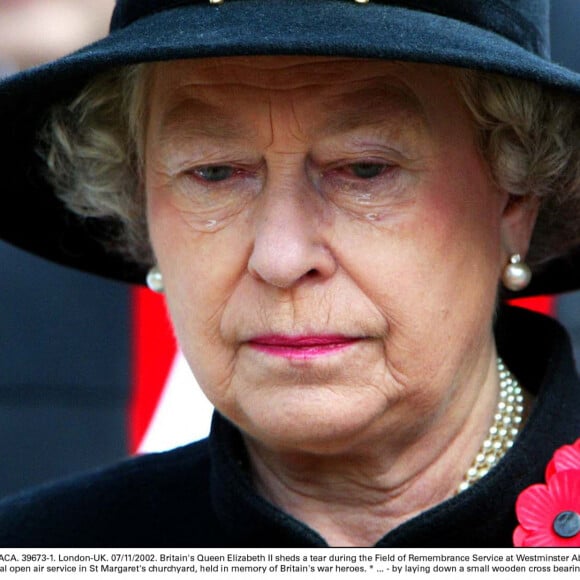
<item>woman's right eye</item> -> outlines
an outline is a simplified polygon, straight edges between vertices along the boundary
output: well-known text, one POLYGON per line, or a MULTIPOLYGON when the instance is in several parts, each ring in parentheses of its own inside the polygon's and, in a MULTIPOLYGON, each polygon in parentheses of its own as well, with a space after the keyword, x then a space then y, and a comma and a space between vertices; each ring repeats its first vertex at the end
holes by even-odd
POLYGON ((209 182, 218 182, 226 180, 234 176, 236 171, 235 168, 229 165, 210 165, 198 167, 189 172, 202 181, 209 182))

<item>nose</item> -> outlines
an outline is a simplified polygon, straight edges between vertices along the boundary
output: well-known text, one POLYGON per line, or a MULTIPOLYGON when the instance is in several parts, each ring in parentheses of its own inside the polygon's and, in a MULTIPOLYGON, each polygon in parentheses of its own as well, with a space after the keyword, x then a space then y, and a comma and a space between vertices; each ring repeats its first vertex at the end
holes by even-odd
POLYGON ((278 187, 274 185, 266 187, 262 193, 260 207, 256 210, 254 243, 248 264, 248 270, 253 277, 278 288, 289 289, 305 279, 327 279, 336 271, 337 265, 328 243, 327 235, 330 229, 323 202, 314 191, 309 190, 308 184, 291 185, 285 184, 278 187))

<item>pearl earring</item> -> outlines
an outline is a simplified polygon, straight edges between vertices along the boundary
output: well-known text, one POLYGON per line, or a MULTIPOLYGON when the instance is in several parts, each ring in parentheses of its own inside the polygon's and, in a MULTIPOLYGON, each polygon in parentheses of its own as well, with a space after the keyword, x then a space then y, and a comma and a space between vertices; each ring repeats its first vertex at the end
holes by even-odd
POLYGON ((164 287, 163 278, 162 274, 157 266, 153 266, 149 271, 146 278, 146 282, 149 289, 157 293, 164 293, 164 287))
POLYGON ((502 280, 505 287, 510 290, 516 292, 521 290, 528 286, 531 280, 532 273, 528 265, 522 261, 520 254, 512 254, 508 263, 505 267, 502 274, 502 280))

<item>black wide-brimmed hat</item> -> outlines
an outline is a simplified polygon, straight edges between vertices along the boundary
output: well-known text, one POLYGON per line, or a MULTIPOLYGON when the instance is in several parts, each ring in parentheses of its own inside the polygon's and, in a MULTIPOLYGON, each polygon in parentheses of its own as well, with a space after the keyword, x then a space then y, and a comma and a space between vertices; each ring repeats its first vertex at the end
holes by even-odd
MULTIPOLYGON (((444 64, 500 73, 580 93, 580 75, 551 62, 549 52, 549 0, 180 0, 118 0, 109 36, 66 57, 0 82, 0 125, 3 210, 0 214, 0 237, 20 247, 63 264, 117 279, 142 283, 145 278, 144 267, 107 252, 98 241, 110 226, 104 221, 79 219, 62 205, 43 176, 35 145, 36 134, 49 106, 60 99, 73 97, 94 74, 115 66, 148 61, 242 55, 311 55, 357 57, 444 64)), ((527 294, 558 292, 580 287, 580 248, 551 262, 535 276, 527 294)))

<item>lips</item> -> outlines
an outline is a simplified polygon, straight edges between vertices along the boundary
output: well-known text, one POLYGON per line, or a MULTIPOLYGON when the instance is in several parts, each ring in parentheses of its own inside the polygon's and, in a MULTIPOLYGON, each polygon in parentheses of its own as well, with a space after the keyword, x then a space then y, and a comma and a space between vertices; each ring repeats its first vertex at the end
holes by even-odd
POLYGON ((254 349, 269 355, 292 359, 309 359, 331 355, 337 353, 350 347, 361 339, 341 335, 306 335, 296 336, 274 335, 254 337, 247 343, 254 349))

